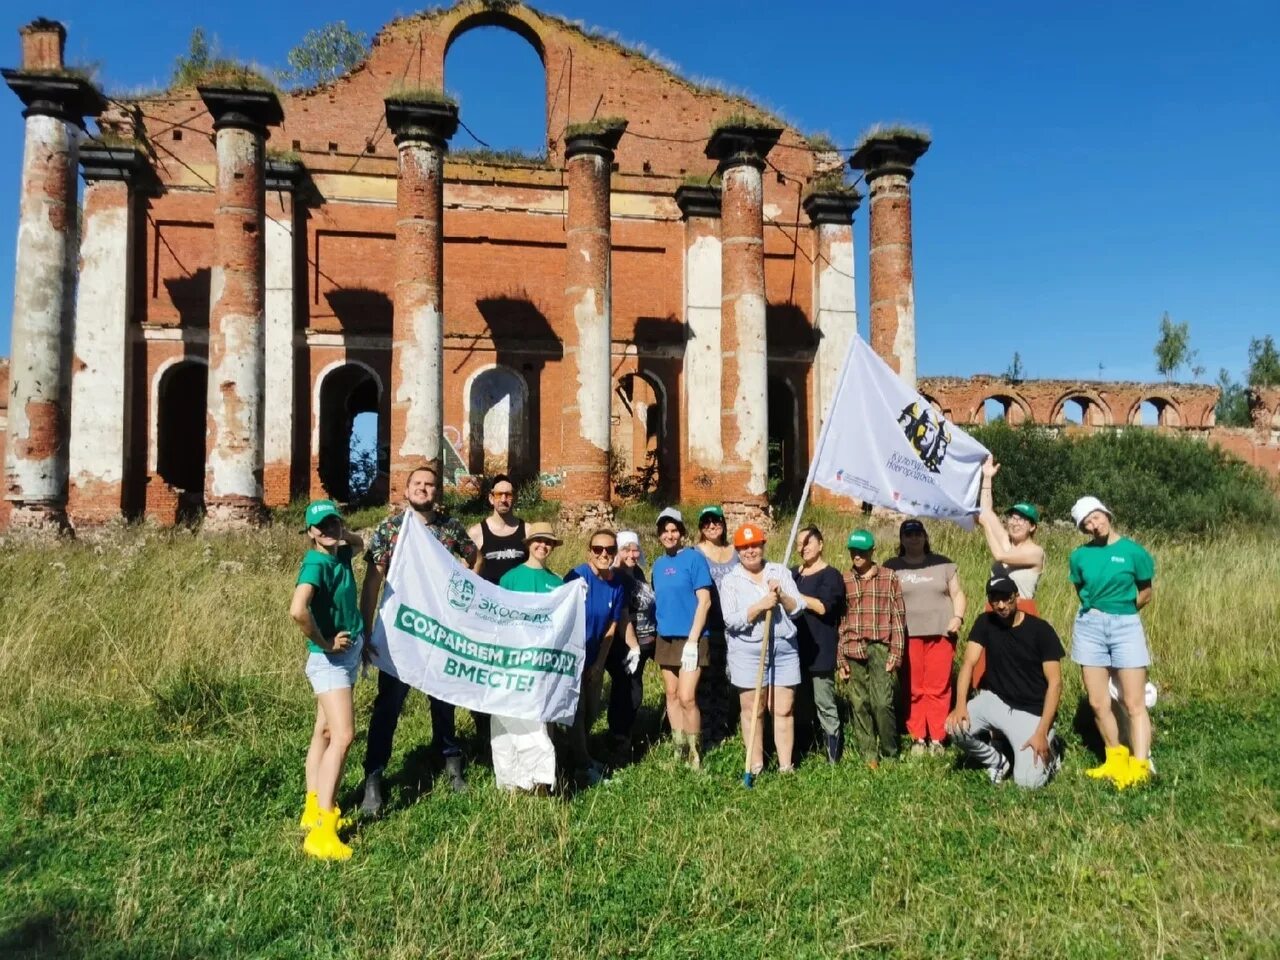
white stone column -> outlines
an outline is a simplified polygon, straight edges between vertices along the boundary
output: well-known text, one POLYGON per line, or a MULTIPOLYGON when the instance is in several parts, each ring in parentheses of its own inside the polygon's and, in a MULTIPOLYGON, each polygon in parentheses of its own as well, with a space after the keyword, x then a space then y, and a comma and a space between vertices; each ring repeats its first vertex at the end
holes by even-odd
POLYGON ((720 190, 712 187, 680 186, 675 196, 685 222, 684 291, 684 315, 686 335, 682 382, 685 415, 686 467, 681 471, 682 499, 697 499, 718 484, 718 475, 723 465, 721 421, 722 358, 721 327, 722 254, 720 234, 720 190))
POLYGON ((81 150, 80 159, 85 182, 71 385, 68 515, 74 525, 100 523, 121 515, 125 506, 127 457, 130 447, 131 354, 129 327, 132 311, 135 214, 134 183, 147 168, 145 156, 137 149, 88 144, 81 150))
POLYGON ((813 298, 819 339, 814 363, 813 394, 812 439, 816 440, 830 408, 841 370, 857 327, 853 216, 859 204, 859 195, 851 189, 847 192, 814 193, 804 199, 804 207, 813 225, 814 245, 813 298))
POLYGON ((298 219, 295 206, 296 190, 302 176, 301 164, 268 159, 266 166, 265 275, 264 299, 265 367, 264 464, 263 473, 264 503, 270 507, 288 504, 292 492, 290 488, 295 435, 296 293, 298 219))

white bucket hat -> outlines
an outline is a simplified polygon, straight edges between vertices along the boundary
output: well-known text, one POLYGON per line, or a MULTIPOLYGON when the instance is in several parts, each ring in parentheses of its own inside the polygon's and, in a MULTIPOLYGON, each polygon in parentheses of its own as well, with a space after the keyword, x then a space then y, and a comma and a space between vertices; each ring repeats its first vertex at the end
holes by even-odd
POLYGON ((617 545, 619 549, 619 554, 615 559, 614 566, 620 565, 620 556, 622 548, 633 545, 640 549, 639 564, 642 566, 646 564, 645 556, 638 535, 635 531, 625 530, 618 532, 617 539, 617 545))
POLYGON ((1077 500, 1071 510, 1071 516, 1077 528, 1083 531, 1082 524, 1086 517, 1093 512, 1100 511, 1106 513, 1108 517, 1114 519, 1112 512, 1098 498, 1091 496, 1086 496, 1077 500))

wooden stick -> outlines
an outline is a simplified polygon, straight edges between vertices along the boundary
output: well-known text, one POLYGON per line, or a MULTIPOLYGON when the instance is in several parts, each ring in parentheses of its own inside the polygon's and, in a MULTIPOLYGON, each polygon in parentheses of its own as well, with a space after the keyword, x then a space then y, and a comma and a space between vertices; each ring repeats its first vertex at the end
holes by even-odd
POLYGON ((749 788, 753 786, 754 774, 751 768, 752 756, 759 728, 762 711, 760 701, 768 647, 771 640, 771 630, 774 611, 777 607, 771 607, 766 613, 757 674, 753 704, 753 713, 749 737, 746 744, 746 753, 744 762, 743 785, 749 788))

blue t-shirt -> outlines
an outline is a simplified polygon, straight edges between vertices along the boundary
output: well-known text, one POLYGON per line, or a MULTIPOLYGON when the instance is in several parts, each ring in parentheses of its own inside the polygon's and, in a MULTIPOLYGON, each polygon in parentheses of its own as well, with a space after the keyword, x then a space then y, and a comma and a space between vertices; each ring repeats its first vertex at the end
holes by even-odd
POLYGON ((596 575, 586 562, 566 573, 564 580, 565 584, 582 578, 587 584, 586 609, 586 663, 588 667, 594 664, 604 636, 610 625, 623 619, 626 602, 626 589, 621 579, 616 576, 607 581, 596 575))
MULTIPOLYGON (((687 637, 692 626, 697 604, 696 590, 701 589, 714 590, 714 583, 707 559, 698 549, 684 548, 672 556, 665 553, 654 562, 651 572, 651 582, 656 598, 658 635, 665 637, 687 637)), ((710 631, 704 626, 703 635, 707 635, 710 631)))

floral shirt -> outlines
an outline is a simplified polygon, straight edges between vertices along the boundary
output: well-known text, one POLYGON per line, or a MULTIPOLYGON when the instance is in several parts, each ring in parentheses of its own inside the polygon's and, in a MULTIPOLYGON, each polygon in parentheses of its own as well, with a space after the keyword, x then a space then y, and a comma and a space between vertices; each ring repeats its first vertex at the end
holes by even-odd
MULTIPOLYGON (((433 521, 425 524, 427 528, 443 546, 469 568, 474 566, 478 549, 459 521, 437 510, 433 521)), ((405 511, 400 511, 382 520, 369 539, 365 556, 366 562, 385 569, 389 564, 400 534, 405 515, 405 511)))

